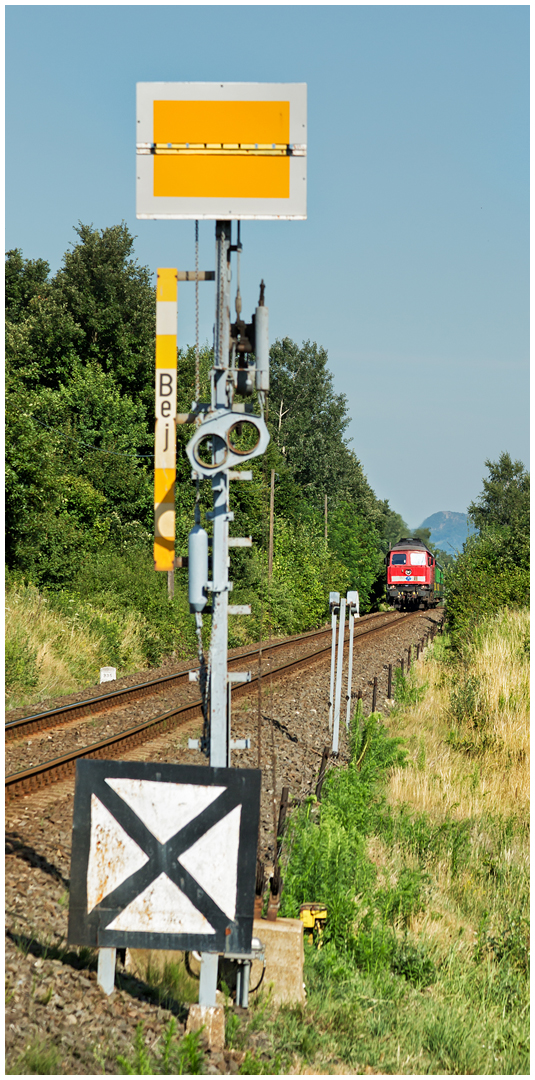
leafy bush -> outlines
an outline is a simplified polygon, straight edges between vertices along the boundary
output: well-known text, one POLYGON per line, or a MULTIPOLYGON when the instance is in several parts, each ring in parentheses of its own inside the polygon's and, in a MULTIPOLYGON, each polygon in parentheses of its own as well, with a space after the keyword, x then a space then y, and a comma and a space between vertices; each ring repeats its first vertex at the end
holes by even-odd
POLYGON ((520 461, 513 462, 508 453, 502 453, 498 462, 485 461, 490 477, 483 480, 483 491, 479 497, 468 509, 469 516, 479 531, 478 535, 469 536, 458 559, 448 575, 446 594, 448 626, 454 648, 459 651, 471 640, 478 627, 484 620, 504 607, 517 608, 529 605, 529 475, 520 461))
POLYGON ((430 957, 425 945, 420 944, 414 945, 405 939, 401 942, 397 943, 397 947, 391 961, 391 970, 396 974, 402 976, 415 987, 422 988, 430 985, 436 980, 437 974, 436 966, 430 957))
POLYGON ((326 903, 329 913, 324 935, 325 942, 349 951, 357 964, 367 970, 389 962, 395 951, 395 938, 386 926, 399 916, 408 921, 411 912, 418 909, 418 895, 423 882, 422 874, 407 870, 401 877, 397 891, 374 890, 376 870, 366 854, 365 841, 380 818, 383 805, 380 785, 389 769, 404 762, 405 752, 400 749, 400 741, 389 736, 378 714, 372 714, 361 727, 358 720, 353 724, 351 760, 347 768, 330 771, 325 781, 320 806, 312 796, 305 806, 295 814, 289 825, 285 860, 282 910, 285 915, 298 915, 301 903, 316 901, 326 903))
POLYGON ((407 926, 411 917, 423 910, 425 888, 429 881, 429 876, 418 869, 404 867, 394 887, 386 889, 379 889, 375 894, 375 905, 382 914, 385 921, 394 924, 401 920, 407 926))
POLYGON ((404 674, 399 666, 394 672, 394 699, 397 707, 404 707, 412 705, 417 705, 422 699, 425 694, 427 684, 417 684, 413 673, 404 674))

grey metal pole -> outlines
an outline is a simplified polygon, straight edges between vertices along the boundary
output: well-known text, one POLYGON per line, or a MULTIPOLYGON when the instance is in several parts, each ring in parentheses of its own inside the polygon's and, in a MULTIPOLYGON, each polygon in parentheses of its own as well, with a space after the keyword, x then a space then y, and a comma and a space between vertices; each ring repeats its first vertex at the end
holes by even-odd
POLYGON ((342 598, 340 602, 338 647, 335 696, 334 711, 333 734, 333 753, 338 753, 340 716, 343 651, 345 631, 345 622, 346 598, 342 598))
MULTIPOLYGON (((233 516, 229 511, 229 480, 227 472, 222 470, 214 475, 212 481, 213 500, 212 589, 212 624, 210 654, 210 766, 227 768, 228 764, 228 706, 227 675, 228 633, 228 525, 233 516)), ((212 371, 212 408, 217 410, 230 408, 228 380, 230 324, 230 260, 231 222, 216 221, 216 308, 214 354, 214 367, 212 371)), ((214 1006, 216 1001, 218 966, 218 953, 202 952, 199 992, 199 1004, 214 1006)), ((224 447, 218 447, 214 438, 213 461, 223 463, 226 451, 224 447)))
POLYGON ((348 664, 347 702, 346 713, 346 729, 349 730, 350 724, 351 701, 352 683, 353 655, 354 619, 355 621, 355 615, 351 604, 349 607, 349 641, 348 664))
MULTIPOLYGON (((224 469, 214 475, 212 481, 213 500, 212 589, 212 624, 210 654, 210 766, 227 768, 228 762, 227 729, 227 707, 228 597, 229 586, 228 569, 228 525, 233 516, 229 511, 229 476, 224 469)), ((230 407, 228 379, 230 323, 230 260, 231 222, 216 221, 216 310, 214 356, 214 367, 212 371, 212 409, 225 410, 230 407)), ((226 453, 225 446, 218 447, 214 438, 213 463, 224 462, 226 453)))
POLYGON ((331 617, 332 638, 331 653, 330 691, 329 694, 329 732, 331 733, 333 729, 333 716, 334 694, 335 670, 336 644, 336 634, 337 618, 336 613, 333 609, 331 617))

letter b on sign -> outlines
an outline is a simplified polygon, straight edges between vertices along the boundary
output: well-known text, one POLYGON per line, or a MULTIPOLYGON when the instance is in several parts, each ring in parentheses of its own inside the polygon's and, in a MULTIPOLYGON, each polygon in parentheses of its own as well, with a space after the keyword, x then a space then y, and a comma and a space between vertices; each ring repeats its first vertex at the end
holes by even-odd
POLYGON ((177 383, 176 374, 176 369, 156 369, 156 402, 156 419, 168 419, 176 417, 176 387, 177 383))

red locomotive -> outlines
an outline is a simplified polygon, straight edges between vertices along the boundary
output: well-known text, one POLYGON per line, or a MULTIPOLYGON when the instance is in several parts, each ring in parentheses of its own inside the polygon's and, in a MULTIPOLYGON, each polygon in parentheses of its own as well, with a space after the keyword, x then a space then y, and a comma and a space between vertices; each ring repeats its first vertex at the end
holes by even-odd
POLYGON ((400 539, 391 549, 385 559, 387 570, 387 599, 397 610, 412 610, 418 608, 423 609, 436 606, 444 597, 444 578, 443 569, 436 561, 433 555, 418 537, 400 539))

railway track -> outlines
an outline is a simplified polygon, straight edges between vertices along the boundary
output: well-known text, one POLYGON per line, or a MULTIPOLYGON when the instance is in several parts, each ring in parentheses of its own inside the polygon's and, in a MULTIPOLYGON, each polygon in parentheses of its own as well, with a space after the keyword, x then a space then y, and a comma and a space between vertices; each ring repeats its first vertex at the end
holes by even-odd
MULTIPOLYGON (((179 686, 188 682, 190 670, 199 670, 191 664, 186 668, 160 678, 109 692, 82 701, 69 704, 6 722, 5 727, 5 743, 21 738, 25 738, 50 729, 59 725, 121 707, 148 696, 155 695, 168 688, 179 686)), ((293 647, 302 642, 318 640, 332 634, 330 627, 296 636, 273 644, 262 646, 262 658, 268 661, 279 651, 293 647)), ((256 647, 229 659, 229 670, 235 670, 246 661, 258 659, 260 648, 256 647)), ((370 616, 364 616, 360 622, 362 627, 382 619, 381 626, 398 620, 399 616, 393 616, 388 611, 370 616)), ((355 624, 355 638, 368 631, 355 624)))
MULTIPOLYGON (((74 774, 77 760, 81 758, 102 758, 115 757, 155 737, 202 716, 202 702, 200 698, 194 701, 180 705, 107 738, 70 752, 62 756, 5 777, 6 802, 21 795, 26 795, 56 781, 63 780, 74 774)), ((55 726, 80 715, 73 710, 87 707, 85 715, 90 714, 93 706, 112 708, 131 700, 128 696, 122 698, 123 690, 31 717, 25 717, 12 722, 13 727, 31 723, 55 726)), ((331 646, 330 639, 328 644, 305 655, 262 672, 262 680, 283 678, 330 656, 331 646)), ((355 646, 361 638, 368 638, 406 620, 415 618, 415 612, 383 619, 379 625, 360 627, 355 637, 355 646)), ((138 697, 148 693, 157 693, 162 684, 174 679, 188 679, 188 669, 168 677, 126 689, 126 694, 138 691, 138 697)), ((331 628, 275 644, 262 651, 270 653, 303 640, 317 639, 331 635, 331 628)), ((249 682, 232 687, 232 700, 251 693, 260 680, 258 674, 249 682)), ((260 650, 256 649, 232 658, 232 664, 242 665, 245 659, 257 658, 260 650)), ((43 730, 42 726, 32 730, 43 730)))

